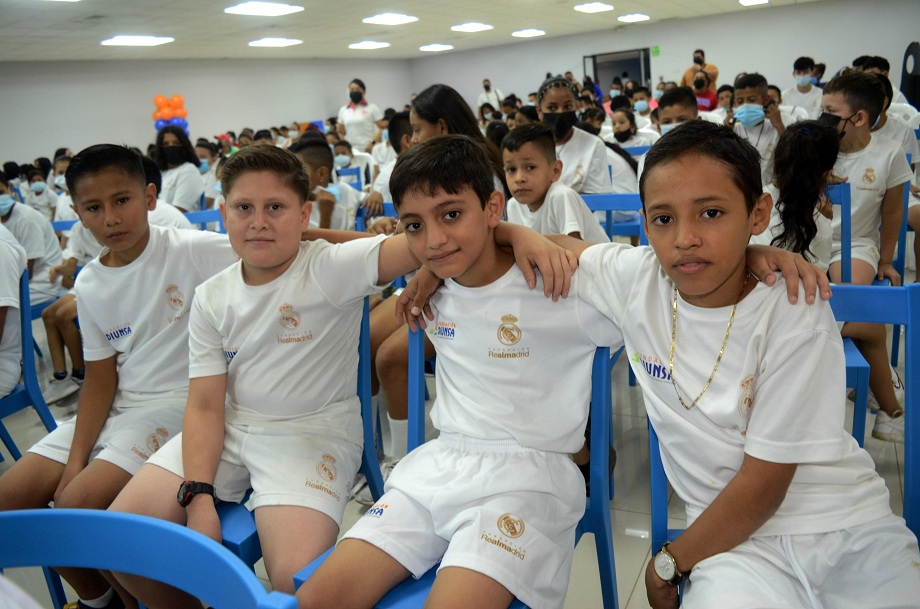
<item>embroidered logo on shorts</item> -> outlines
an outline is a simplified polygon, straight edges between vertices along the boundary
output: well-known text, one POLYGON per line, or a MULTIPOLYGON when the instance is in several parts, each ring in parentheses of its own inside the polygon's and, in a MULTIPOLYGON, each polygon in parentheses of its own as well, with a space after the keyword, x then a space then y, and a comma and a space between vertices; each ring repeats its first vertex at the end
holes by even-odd
POLYGON ((514 517, 511 513, 506 513, 499 517, 497 524, 498 529, 504 534, 511 538, 518 538, 524 533, 525 525, 524 520, 514 517))
POLYGON ((512 346, 519 342, 522 336, 522 331, 515 323, 519 320, 513 315, 509 314, 501 317, 503 323, 499 326, 497 334, 499 342, 506 346, 512 346))
POLYGON ((871 184, 875 183, 877 178, 875 172, 874 168, 867 168, 863 176, 862 177, 862 181, 866 184, 871 184))
POLYGON ((149 435, 146 442, 147 447, 151 452, 155 452, 161 448, 164 444, 169 435, 168 431, 164 428, 160 427, 155 430, 155 432, 149 435))
POLYGON ((171 308, 177 311, 182 310, 185 304, 185 297, 176 285, 172 284, 165 289, 166 295, 167 303, 171 308))
POLYGON ((301 315, 296 311, 292 305, 285 303, 279 308, 280 316, 279 324, 283 327, 292 330, 297 329, 301 323, 301 315))
POLYGON ((380 518, 388 508, 388 504, 377 502, 365 513, 365 517, 380 518))
POLYGON ((316 467, 316 471, 319 476, 328 482, 332 482, 336 480, 336 470, 335 465, 336 461, 334 457, 328 454, 322 454, 322 460, 316 467))

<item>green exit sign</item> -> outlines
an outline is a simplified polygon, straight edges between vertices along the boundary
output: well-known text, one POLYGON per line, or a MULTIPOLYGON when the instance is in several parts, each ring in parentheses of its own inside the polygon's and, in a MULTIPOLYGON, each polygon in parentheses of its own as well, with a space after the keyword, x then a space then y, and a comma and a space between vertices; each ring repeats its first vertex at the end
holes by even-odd
POLYGON ((651 56, 654 57, 658 57, 660 54, 660 47, 656 45, 651 47, 651 56))

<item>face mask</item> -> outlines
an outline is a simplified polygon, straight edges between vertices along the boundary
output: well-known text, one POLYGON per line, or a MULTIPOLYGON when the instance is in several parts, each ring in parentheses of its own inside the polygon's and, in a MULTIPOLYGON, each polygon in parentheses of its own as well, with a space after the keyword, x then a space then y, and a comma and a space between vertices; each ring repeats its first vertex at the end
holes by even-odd
POLYGON ((679 122, 680 123, 661 124, 659 128, 662 135, 664 135, 671 131, 683 123, 679 122))
POLYGON ((167 147, 162 147, 162 155, 167 164, 175 166, 183 163, 185 159, 184 151, 181 146, 169 146, 167 147))
POLYGON ((297 138, 299 135, 299 131, 295 130, 289 130, 289 136, 292 140, 297 138))
POLYGON ((55 186, 60 189, 66 189, 66 179, 64 175, 55 176, 54 181, 55 186))
POLYGON ((344 168, 348 166, 351 162, 351 158, 347 155, 336 155, 334 158, 335 167, 340 168, 344 168))
POLYGON ((531 107, 535 107, 536 103, 533 101, 529 101, 528 100, 527 105, 531 107))
POLYGON ((648 102, 644 100, 640 100, 635 103, 633 107, 636 112, 641 113, 646 112, 649 108, 648 102))
POLYGON ((35 182, 30 185, 30 190, 34 193, 39 194, 43 193, 46 188, 46 184, 43 182, 35 182))
POLYGON ((313 190, 314 194, 323 191, 333 194, 337 203, 341 201, 342 193, 339 184, 331 183, 325 187, 318 186, 313 190))
POLYGON ((490 92, 491 90, 491 86, 489 85, 483 85, 483 87, 485 92, 490 92))
POLYGON ((663 90, 656 90, 654 93, 654 98, 657 99, 661 98, 664 92, 663 90))
POLYGON ((747 129, 751 128, 764 120, 764 110, 762 106, 755 104, 745 104, 735 109, 733 114, 735 119, 738 121, 747 129))
POLYGON ((361 102, 363 98, 363 93, 360 91, 350 91, 349 96, 352 103, 357 104, 361 102))
POLYGON ((11 195, 7 194, 2 194, 4 195, 0 195, 0 216, 4 216, 8 214, 11 210, 15 202, 11 195))
POLYGON ((797 85, 803 87, 808 86, 813 83, 811 83, 812 77, 808 75, 795 75, 795 81, 797 85))
POLYGON ((698 78, 693 81, 694 88, 700 90, 698 89, 703 89, 705 86, 705 80, 701 78, 698 78))
POLYGON ((220 182, 219 181, 215 184, 214 189, 215 191, 222 194, 222 187, 220 182))
POLYGON ((622 143, 626 142, 633 134, 630 131, 618 132, 615 131, 613 135, 617 142, 622 143))
POLYGON ((703 61, 702 57, 694 56, 693 59, 693 63, 699 65, 703 65, 703 61))
POLYGON ((566 112, 544 113, 542 121, 544 124, 553 129, 555 139, 561 139, 566 136, 578 121, 577 116, 575 111, 568 111, 566 112))
POLYGON ((381 138, 383 142, 387 142, 389 141, 389 137, 388 130, 384 129, 381 135, 381 138))
POLYGON ((200 161, 199 170, 201 174, 206 174, 209 170, 209 163, 207 159, 200 159, 200 161))
POLYGON ((619 89, 611 89, 609 94, 611 99, 619 96, 622 95, 621 90, 619 89))
MULTIPOLYGON (((822 114, 818 117, 817 121, 830 127, 836 129, 841 120, 850 121, 855 114, 850 117, 846 118, 822 111, 822 114)), ((839 139, 842 139, 845 134, 845 125, 844 129, 838 132, 839 139)))
POLYGON ((878 116, 870 129, 870 131, 874 131, 878 125, 881 119, 881 112, 878 116))

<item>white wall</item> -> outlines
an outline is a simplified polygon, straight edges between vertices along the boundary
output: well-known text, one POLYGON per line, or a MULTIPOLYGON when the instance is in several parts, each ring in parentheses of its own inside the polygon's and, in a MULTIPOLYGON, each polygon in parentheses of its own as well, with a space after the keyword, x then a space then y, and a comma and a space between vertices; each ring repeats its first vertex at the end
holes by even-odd
POLYGON ((183 94, 192 140, 248 126, 256 129, 299 121, 321 120, 336 113, 341 105, 348 102, 347 85, 352 78, 359 77, 367 84, 368 99, 383 108, 398 105, 398 109, 408 102, 407 83, 411 81, 408 61, 300 60, 190 60, 184 61, 52 62, 0 63, 0 161, 29 162, 39 156, 51 157, 56 148, 67 146, 75 152, 91 144, 105 142, 126 143, 143 149, 156 138, 152 117, 154 95, 183 94))
MULTIPOLYGON (((420 90, 433 83, 444 82, 444 74, 450 74, 447 84, 456 87, 472 106, 481 90, 482 79, 487 76, 506 96, 512 92, 526 99, 526 94, 537 89, 548 71, 558 75, 570 69, 579 79, 583 73, 583 56, 660 46, 660 56, 651 58, 652 79, 679 80, 684 70, 691 65, 693 49, 703 48, 709 61, 720 68, 720 83, 730 83, 738 72, 761 72, 772 83, 784 89, 792 85, 792 64, 798 56, 807 55, 828 65, 827 78, 860 54, 882 55, 892 63, 891 76, 895 88, 899 87, 904 52, 911 41, 920 39, 920 3, 914 0, 827 0, 805 4, 754 9, 687 20, 669 20, 658 23, 634 24, 609 31, 526 42, 414 60, 411 64, 413 90, 420 90)), ((611 83, 601 82, 602 89, 611 83)))

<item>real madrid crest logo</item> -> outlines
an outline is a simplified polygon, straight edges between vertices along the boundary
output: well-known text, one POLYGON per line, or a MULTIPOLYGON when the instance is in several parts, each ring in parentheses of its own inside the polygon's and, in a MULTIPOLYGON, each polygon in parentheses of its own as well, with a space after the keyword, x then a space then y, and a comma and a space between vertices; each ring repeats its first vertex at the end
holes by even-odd
POLYGON ((862 181, 867 184, 873 184, 876 180, 875 170, 872 168, 867 168, 862 178, 862 181))
POLYGON ((497 524, 498 529, 504 534, 512 538, 518 538, 524 533, 525 525, 523 520, 515 517, 509 513, 506 513, 499 517, 497 524))
POLYGON ((515 323, 519 320, 513 315, 509 314, 501 317, 502 323, 498 329, 497 336, 500 343, 506 346, 512 346, 519 342, 522 335, 522 331, 515 323))
POLYGON ((328 454, 322 454, 322 460, 316 467, 317 474, 322 478, 330 482, 335 481, 336 477, 335 458, 328 454))
POLYGON ((164 428, 157 428, 154 432, 148 436, 146 443, 147 449, 152 453, 158 451, 164 444, 169 435, 168 431, 164 428))
POLYGON ((295 311, 292 305, 284 303, 279 309, 280 317, 279 323, 285 328, 292 330, 296 329, 299 327, 301 320, 301 315, 295 311))
POLYGON ((185 303, 184 296, 176 285, 169 285, 166 289, 167 304, 176 311, 183 309, 185 303))

